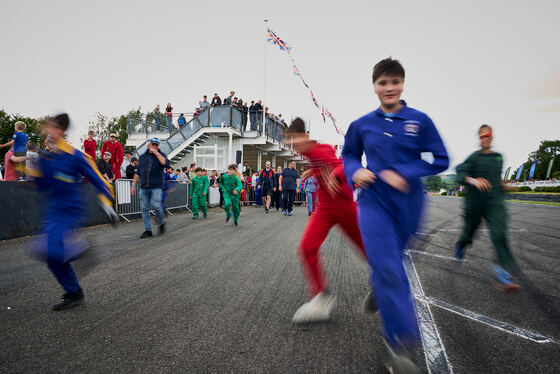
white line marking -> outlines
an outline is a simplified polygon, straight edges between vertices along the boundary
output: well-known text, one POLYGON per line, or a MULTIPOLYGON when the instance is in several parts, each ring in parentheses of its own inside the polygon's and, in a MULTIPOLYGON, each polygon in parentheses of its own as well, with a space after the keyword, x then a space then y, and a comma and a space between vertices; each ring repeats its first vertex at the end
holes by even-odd
MULTIPOLYGON (((452 374, 453 370, 452 366, 448 358, 428 303, 424 302, 416 302, 417 318, 421 334, 428 371, 430 373, 444 374, 445 373, 452 374)), ((425 300, 425 295, 410 254, 405 254, 403 261, 404 265, 407 272, 411 287, 415 295, 421 295, 425 300)))
POLYGON ((444 259, 449 260, 455 262, 472 262, 472 260, 464 259, 460 261, 458 261, 455 257, 442 255, 437 254, 428 252, 415 250, 410 249, 406 249, 408 250, 405 250, 405 254, 412 253, 416 254, 420 254, 430 256, 444 259))
POLYGON ((531 341, 542 344, 547 343, 554 343, 555 341, 550 338, 537 333, 514 326, 477 313, 436 299, 431 297, 428 297, 418 294, 416 296, 417 300, 427 303, 448 311, 489 326, 531 341))

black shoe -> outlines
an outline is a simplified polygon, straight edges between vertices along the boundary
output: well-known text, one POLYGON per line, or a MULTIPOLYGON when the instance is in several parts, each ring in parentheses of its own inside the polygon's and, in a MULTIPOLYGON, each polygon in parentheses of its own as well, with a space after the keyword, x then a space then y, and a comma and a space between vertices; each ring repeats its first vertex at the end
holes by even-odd
POLYGON ((192 220, 196 220, 198 218, 194 216, 193 215, 192 220))
POLYGON ((165 223, 161 224, 159 226, 159 235, 163 235, 166 231, 165 223))
POLYGON ((62 297, 53 307, 53 311, 59 311, 63 310, 82 304, 84 300, 84 295, 81 288, 75 293, 65 293, 62 297))
POLYGON ((267 208, 265 208, 265 213, 269 214, 267 213, 269 213, 269 209, 267 208))
POLYGON ((151 230, 147 230, 145 231, 141 234, 140 238, 144 238, 153 237, 152 231, 151 230))
POLYGON ((234 226, 237 227, 239 225, 238 222, 234 222, 234 226))
POLYGON ((379 309, 376 301, 375 298, 373 291, 370 291, 365 298, 363 302, 363 310, 367 313, 376 313, 379 309))
POLYGON ((230 222, 230 218, 226 218, 225 223, 229 223, 230 222))

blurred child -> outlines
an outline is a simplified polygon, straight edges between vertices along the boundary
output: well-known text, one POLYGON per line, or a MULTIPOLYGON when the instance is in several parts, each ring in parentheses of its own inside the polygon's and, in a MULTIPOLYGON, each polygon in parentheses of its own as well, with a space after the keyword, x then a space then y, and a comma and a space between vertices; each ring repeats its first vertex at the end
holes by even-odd
POLYGON ((82 176, 87 177, 90 182, 100 193, 100 200, 108 211, 114 198, 112 185, 101 175, 89 157, 66 142, 65 137, 70 121, 67 113, 61 113, 48 119, 45 128, 50 151, 41 155, 39 162, 39 169, 32 171, 39 189, 44 191, 47 197, 45 221, 43 227, 46 234, 46 249, 40 254, 46 261, 49 268, 65 291, 60 301, 53 306, 53 310, 58 311, 81 304, 84 300, 84 293, 69 262, 92 252, 71 245, 66 241, 72 230, 78 227, 84 216, 84 207, 81 194, 82 188, 79 182, 82 176))
POLYGON ((333 147, 310 140, 305 128, 305 124, 302 119, 296 118, 288 129, 287 134, 295 150, 310 160, 311 168, 306 175, 314 174, 317 179, 321 203, 306 225, 299 246, 300 260, 306 273, 311 300, 300 307, 295 313, 292 319, 294 323, 304 323, 328 320, 336 298, 330 293, 319 254, 320 247, 325 240, 331 228, 337 224, 355 245, 361 257, 365 259, 364 248, 358 225, 356 202, 354 202, 352 192, 345 180, 341 160, 336 157, 333 147))
POLYGON ((16 171, 18 176, 18 181, 24 181, 26 174, 26 162, 27 148, 28 136, 23 132, 26 128, 26 124, 21 121, 17 121, 14 125, 14 129, 15 131, 11 141, 0 145, 0 148, 13 146, 13 151, 16 158, 14 159, 16 171))
POLYGON ((439 173, 447 169, 449 163, 446 150, 433 122, 426 114, 411 108, 400 98, 404 86, 405 70, 398 61, 388 58, 376 64, 373 70, 372 82, 381 105, 378 109, 358 119, 351 124, 346 135, 342 155, 345 173, 349 183, 355 183, 361 190, 358 200, 360 226, 367 254, 372 270, 372 281, 384 328, 384 337, 390 358, 386 365, 389 371, 417 372, 408 355, 406 348, 416 346, 421 342, 418 328, 413 297, 403 262, 404 250, 407 242, 418 226, 423 206, 423 186, 421 177, 439 173), (433 154, 433 163, 427 163, 421 156, 425 151, 433 154), (362 159, 365 152, 367 167, 362 167, 362 159))
POLYGON ((462 164, 457 167, 457 181, 466 185, 465 210, 465 222, 463 231, 456 244, 454 250, 456 258, 460 261, 464 258, 466 247, 472 244, 473 235, 481 221, 484 218, 490 231, 490 236, 497 255, 497 264, 494 269, 494 285, 501 292, 520 292, 520 287, 514 283, 510 272, 515 272, 518 267, 507 242, 507 214, 504 201, 504 188, 501 177, 503 161, 502 155, 491 150, 493 134, 491 126, 482 125, 479 129, 480 149, 469 156, 462 164))

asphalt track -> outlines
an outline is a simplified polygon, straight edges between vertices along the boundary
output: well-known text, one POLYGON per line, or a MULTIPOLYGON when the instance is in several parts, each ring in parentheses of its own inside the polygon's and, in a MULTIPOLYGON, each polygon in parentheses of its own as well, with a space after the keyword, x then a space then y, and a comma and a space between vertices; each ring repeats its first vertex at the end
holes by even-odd
MULTIPOLYGON (((96 242, 102 260, 93 271, 80 277, 86 296, 86 304, 64 312, 52 312, 50 308, 62 292, 45 265, 26 256, 24 250, 30 238, 0 242, 0 373, 94 372, 279 373, 348 373, 383 372, 383 350, 378 316, 362 313, 361 303, 368 290, 368 266, 354 255, 349 243, 335 230, 324 245, 323 252, 332 289, 339 298, 330 322, 315 325, 293 326, 290 319, 307 295, 296 252, 297 244, 307 218, 305 208, 297 208, 292 218, 276 212, 267 215, 259 208, 244 208, 238 229, 225 224, 223 211, 211 209, 207 220, 192 221, 190 215, 178 214, 168 219, 168 234, 150 239, 138 239, 143 227, 140 221, 124 224, 115 230, 108 226, 98 226, 81 230, 81 234, 96 242)), ((447 373, 557 373, 560 366, 560 251, 560 207, 510 203, 512 248, 523 270, 520 295, 502 295, 491 286, 489 278, 494 253, 484 226, 462 265, 450 260, 451 248, 461 226, 460 198, 429 197, 426 221, 417 240, 408 246, 423 292, 418 302, 428 305, 450 366, 447 373)), ((427 372, 425 352, 421 348, 414 353, 414 360, 427 372)))

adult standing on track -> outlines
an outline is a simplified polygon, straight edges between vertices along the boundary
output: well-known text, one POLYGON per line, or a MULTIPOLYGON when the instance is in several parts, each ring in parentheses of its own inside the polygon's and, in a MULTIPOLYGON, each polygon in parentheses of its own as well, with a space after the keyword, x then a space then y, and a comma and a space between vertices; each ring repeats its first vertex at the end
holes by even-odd
POLYGON ((514 283, 510 272, 516 272, 518 268, 507 241, 507 214, 504 201, 504 188, 501 177, 503 161, 502 155, 491 150, 493 135, 492 128, 484 123, 479 129, 480 149, 469 156, 466 161, 457 167, 457 181, 467 186, 465 201, 464 229, 457 242, 454 250, 456 258, 460 261, 464 258, 466 247, 472 244, 473 236, 483 217, 487 222, 492 243, 496 251, 498 264, 494 267, 494 285, 501 292, 520 292, 520 287, 514 283))
POLYGON ((277 186, 275 185, 274 171, 271 167, 271 162, 266 160, 265 167, 259 174, 258 184, 257 188, 262 191, 262 196, 264 200, 265 210, 266 213, 269 213, 269 210, 271 202, 271 194, 276 191, 277 186))
POLYGON ((296 164, 292 159, 289 163, 288 167, 283 170, 280 176, 279 181, 279 188, 283 195, 283 211, 284 215, 292 216, 293 205, 296 193, 300 192, 299 191, 299 174, 295 168, 296 164))
POLYGON ((140 182, 140 196, 142 211, 142 217, 145 230, 139 238, 153 237, 150 218, 150 211, 152 208, 155 212, 159 226, 159 235, 165 234, 165 215, 162 208, 163 178, 163 173, 166 167, 170 167, 170 163, 166 156, 163 152, 159 152, 160 140, 157 138, 152 138, 148 144, 146 152, 140 156, 137 171, 132 183, 131 194, 135 193, 138 182, 140 182))
POLYGON ((121 167, 123 160, 123 148, 120 142, 116 138, 116 134, 111 132, 110 136, 110 140, 106 141, 102 147, 101 154, 104 155, 107 151, 111 154, 111 158, 110 163, 112 167, 114 174, 114 179, 122 179, 121 172, 121 167))
POLYGON ((273 203, 276 210, 277 212, 281 208, 282 194, 279 187, 280 187, 279 179, 282 172, 282 168, 281 166, 277 166, 277 168, 276 172, 274 176, 275 181, 276 189, 273 193, 273 203))

